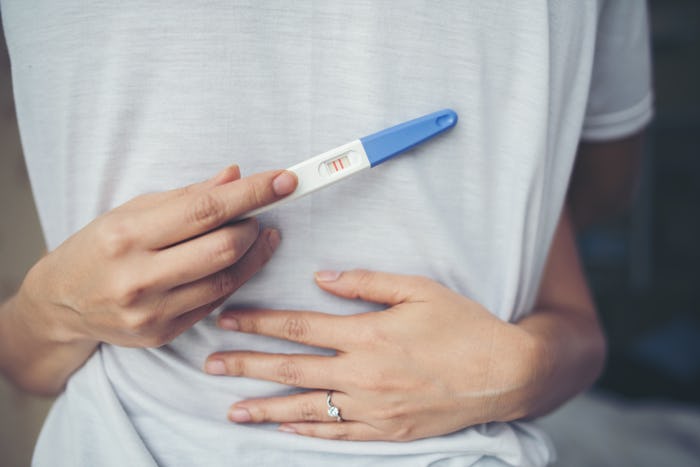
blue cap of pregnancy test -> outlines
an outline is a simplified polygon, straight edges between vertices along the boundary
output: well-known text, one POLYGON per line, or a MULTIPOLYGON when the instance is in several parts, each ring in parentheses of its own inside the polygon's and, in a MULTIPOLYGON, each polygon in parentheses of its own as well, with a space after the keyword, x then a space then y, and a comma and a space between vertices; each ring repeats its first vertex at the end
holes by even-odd
POLYGON ((366 153, 371 166, 373 167, 453 127, 457 123, 458 117, 455 111, 447 108, 439 111, 411 120, 364 137, 360 139, 366 153))

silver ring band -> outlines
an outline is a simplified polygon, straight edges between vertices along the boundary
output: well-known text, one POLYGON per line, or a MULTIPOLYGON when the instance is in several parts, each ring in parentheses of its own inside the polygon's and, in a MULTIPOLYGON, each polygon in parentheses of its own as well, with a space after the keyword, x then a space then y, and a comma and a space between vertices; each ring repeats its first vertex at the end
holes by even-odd
POLYGON ((340 413, 340 409, 333 404, 331 399, 333 391, 329 389, 326 396, 326 402, 328 407, 327 412, 330 417, 336 418, 336 422, 342 422, 343 419, 340 413))

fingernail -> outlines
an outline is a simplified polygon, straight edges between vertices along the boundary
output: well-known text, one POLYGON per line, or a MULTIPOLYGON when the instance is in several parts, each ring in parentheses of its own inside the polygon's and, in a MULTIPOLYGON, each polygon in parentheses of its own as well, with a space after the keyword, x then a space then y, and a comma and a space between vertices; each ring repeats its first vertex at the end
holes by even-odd
POLYGON ((276 194, 280 196, 288 194, 294 191, 296 184, 296 176, 292 173, 288 171, 284 171, 274 178, 273 183, 272 181, 273 190, 276 194))
POLYGON ((243 408, 235 408, 229 412, 229 420, 240 423, 250 422, 252 419, 251 415, 249 411, 243 408))
POLYGON ((239 324, 236 318, 230 317, 221 317, 218 321, 218 326, 223 329, 234 331, 239 331, 239 324))
POLYGON ((279 431, 290 433, 297 433, 297 432, 292 426, 286 425, 280 425, 278 428, 279 431))
POLYGON ((341 276, 341 272, 337 271, 325 270, 315 272, 315 277, 317 281, 322 282, 330 282, 335 281, 341 276))
POLYGON ((275 250, 278 246, 280 242, 281 238, 278 230, 274 229, 272 229, 268 232, 267 237, 267 239, 270 246, 272 250, 275 250))
POLYGON ((208 374, 217 375, 224 375, 226 372, 226 368, 224 362, 220 360, 211 360, 205 363, 205 370, 208 374))

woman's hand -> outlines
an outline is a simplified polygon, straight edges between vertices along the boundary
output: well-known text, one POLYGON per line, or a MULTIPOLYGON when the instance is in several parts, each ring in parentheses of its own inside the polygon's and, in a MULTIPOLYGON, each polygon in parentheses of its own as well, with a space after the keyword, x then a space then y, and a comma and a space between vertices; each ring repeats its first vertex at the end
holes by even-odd
POLYGON ((241 214, 275 201, 294 191, 297 182, 295 174, 277 170, 242 178, 234 165, 207 181, 175 190, 139 196, 96 219, 43 258, 30 270, 17 293, 0 307, 0 370, 20 387, 39 394, 55 394, 61 390, 70 374, 82 365, 100 341, 125 346, 150 347, 165 344, 211 312, 264 265, 281 239, 277 231, 267 229, 260 232, 256 220, 227 224, 241 214))
POLYGON ((228 417, 233 421, 257 423, 268 422, 282 423, 280 430, 324 438, 362 440, 410 440, 449 433, 470 425, 497 420, 511 420, 521 417, 520 389, 527 384, 537 349, 531 336, 514 325, 499 320, 478 304, 426 278, 357 270, 340 274, 326 271, 317 274, 317 284, 328 292, 350 299, 356 298, 390 305, 385 311, 348 316, 338 316, 308 311, 230 310, 221 314, 219 323, 222 328, 270 336, 336 350, 337 356, 283 355, 248 352, 218 352, 208 358, 205 367, 209 373, 257 378, 314 390, 292 396, 241 401, 232 407, 228 417), (327 390, 332 390, 332 404, 339 408, 343 423, 328 415, 327 390))
POLYGON ((547 413, 590 385, 601 371, 605 354, 605 342, 578 259, 569 215, 566 209, 556 230, 543 275, 534 311, 515 324, 502 322, 477 303, 425 278, 364 271, 317 273, 317 283, 322 289, 342 297, 389 304, 388 310, 344 317, 312 312, 260 310, 234 310, 222 313, 219 323, 222 328, 260 334, 337 350, 336 356, 278 355, 244 352, 220 352, 209 356, 205 367, 208 372, 269 380, 314 390, 293 396, 243 401, 233 405, 228 415, 234 422, 279 422, 281 430, 323 438, 362 440, 409 440, 448 433, 479 423, 512 420, 547 413), (340 409, 343 424, 328 415, 327 390, 332 390, 331 403, 340 409))
POLYGON ((232 224, 225 223, 250 210, 275 201, 294 190, 297 178, 288 172, 277 171, 258 174, 242 179, 237 167, 230 167, 208 181, 172 191, 142 195, 101 216, 71 237, 37 264, 27 276, 24 286, 27 309, 38 310, 33 316, 53 325, 57 337, 62 341, 83 340, 129 346, 159 346, 168 342, 212 311, 262 267, 279 243, 279 233, 273 230, 260 231, 257 221, 252 219, 232 224))

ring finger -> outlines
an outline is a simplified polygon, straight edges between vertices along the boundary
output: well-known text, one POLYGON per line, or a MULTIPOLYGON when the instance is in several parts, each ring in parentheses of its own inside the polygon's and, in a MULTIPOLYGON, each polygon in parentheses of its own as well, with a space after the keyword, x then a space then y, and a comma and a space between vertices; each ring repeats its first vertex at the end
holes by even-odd
MULTIPOLYGON (((231 421, 239 423, 285 423, 308 422, 335 422, 338 418, 329 414, 329 408, 327 402, 327 391, 316 390, 289 396, 272 398, 246 400, 235 404, 230 408, 228 416, 231 421)), ((343 421, 354 421, 351 401, 347 394, 337 391, 332 391, 331 403, 338 409, 343 421)))
POLYGON ((256 220, 250 219, 239 223, 222 227, 204 235, 180 244, 160 250, 155 255, 151 267, 153 271, 152 276, 160 277, 154 287, 169 289, 209 276, 230 266, 240 260, 251 247, 258 237, 259 226, 256 220))
POLYGON ((270 258, 279 241, 278 233, 266 229, 258 237, 242 258, 233 265, 214 274, 187 284, 176 287, 161 295, 161 302, 155 305, 166 318, 170 319, 217 300, 230 295, 257 273, 270 258))

